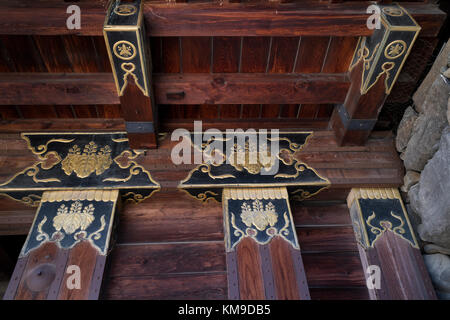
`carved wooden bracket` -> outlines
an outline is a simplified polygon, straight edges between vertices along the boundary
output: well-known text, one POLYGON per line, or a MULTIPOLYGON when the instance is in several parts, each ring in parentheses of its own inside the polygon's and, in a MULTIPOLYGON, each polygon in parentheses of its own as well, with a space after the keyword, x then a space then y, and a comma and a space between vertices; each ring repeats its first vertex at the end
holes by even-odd
POLYGON ((421 28, 406 10, 396 3, 395 5, 379 5, 381 12, 379 29, 375 29, 371 36, 360 38, 349 69, 351 81, 351 85, 343 105, 337 106, 330 121, 331 127, 334 131, 339 144, 346 145, 361 145, 365 143, 377 120, 378 115, 387 97, 390 93, 412 48, 421 28))
POLYGON ((104 36, 112 68, 117 91, 121 102, 123 116, 126 122, 126 128, 130 141, 130 146, 135 149, 153 148, 157 147, 156 130, 156 107, 152 90, 150 65, 151 66, 149 47, 145 32, 143 12, 143 0, 127 1, 115 0, 110 2, 103 29, 104 36))
POLYGON ((427 271, 416 239, 407 214, 399 193, 397 189, 387 188, 354 188, 350 193, 347 200, 355 234, 357 240, 364 272, 367 276, 372 275, 379 278, 378 287, 376 287, 377 280, 374 278, 373 288, 369 288, 370 299, 437 299, 427 271), (379 270, 380 274, 373 274, 374 270, 379 270))
POLYGON ((201 164, 191 171, 178 187, 186 192, 191 196, 202 201, 213 199, 219 202, 222 200, 222 189, 229 187, 274 187, 283 186, 287 188, 292 199, 300 201, 313 196, 329 187, 330 183, 328 179, 322 176, 313 168, 294 157, 295 153, 301 150, 314 132, 280 132, 277 138, 268 135, 267 143, 262 143, 266 149, 257 151, 258 145, 251 145, 251 141, 257 141, 263 139, 258 132, 243 131, 229 134, 224 138, 213 137, 204 143, 202 137, 206 137, 205 133, 193 133, 188 136, 184 137, 194 148, 195 152, 203 154, 205 158, 212 160, 201 164), (215 147, 217 143, 225 147, 219 156, 215 147), (216 157, 220 157, 220 161, 211 161, 216 157), (256 159, 255 163, 251 163, 251 156, 256 159), (273 154, 272 147, 276 150, 277 154, 273 154))
POLYGON ((50 300, 59 299, 98 299, 102 282, 103 274, 110 241, 119 194, 118 190, 72 190, 68 191, 44 191, 41 202, 5 294, 4 299, 46 299, 50 300))
POLYGON ((228 276, 229 299, 305 299, 309 300, 310 296, 298 241, 289 202, 287 189, 283 187, 275 188, 225 188, 223 192, 223 203, 226 253, 228 276))
POLYGON ((191 196, 205 202, 211 199, 222 201, 228 278, 229 299, 310 299, 309 291, 299 245, 289 203, 289 193, 291 198, 300 201, 313 196, 329 186, 330 182, 305 163, 297 159, 294 154, 302 149, 313 132, 283 132, 275 136, 243 131, 231 133, 222 138, 217 135, 209 136, 205 133, 197 132, 185 136, 187 146, 199 153, 206 161, 192 170, 179 186, 191 196))
POLYGON ((106 259, 114 232, 114 216, 122 200, 137 203, 149 197, 160 188, 147 170, 137 163, 136 158, 142 153, 129 148, 127 135, 123 132, 108 133, 23 133, 22 137, 27 141, 28 147, 37 157, 38 161, 15 175, 0 186, 0 193, 21 202, 38 207, 33 223, 16 265, 4 299, 97 299, 99 295, 106 259))

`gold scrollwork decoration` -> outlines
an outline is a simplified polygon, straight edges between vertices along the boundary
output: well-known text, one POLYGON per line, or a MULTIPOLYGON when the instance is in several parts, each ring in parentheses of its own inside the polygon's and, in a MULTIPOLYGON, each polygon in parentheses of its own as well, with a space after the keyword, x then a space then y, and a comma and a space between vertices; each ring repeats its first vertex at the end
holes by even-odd
POLYGON ((29 194, 29 195, 22 197, 21 201, 26 204, 30 206, 35 207, 39 205, 41 198, 42 197, 34 194, 29 194))
POLYGON ((297 178, 301 172, 305 171, 307 167, 306 164, 303 163, 297 160, 294 166, 295 170, 295 173, 291 174, 277 174, 273 177, 278 178, 297 178))
POLYGON ((34 165, 28 168, 16 175, 8 181, 1 185, 5 185, 7 184, 14 179, 17 175, 24 174, 30 176, 35 183, 42 183, 57 182, 61 182, 61 180, 57 178, 52 178, 40 179, 35 176, 40 172, 38 165, 42 162, 39 162, 34 165))
POLYGON ((101 237, 101 232, 105 229, 106 223, 105 219, 105 215, 102 215, 100 219, 101 225, 98 230, 95 231, 88 236, 88 239, 91 240, 99 240, 101 237))
POLYGON ((110 177, 103 179, 103 182, 126 182, 130 180, 133 176, 137 175, 142 172, 145 173, 150 181, 159 186, 159 185, 151 176, 150 172, 149 172, 135 161, 134 161, 138 156, 142 154, 142 152, 136 151, 125 150, 112 160, 122 169, 126 169, 129 168, 129 176, 122 178, 114 177, 110 177), (124 157, 128 158, 126 163, 124 163, 120 160, 125 158, 124 157), (127 161, 131 159, 133 161, 127 161))
POLYGON ((43 225, 46 223, 47 219, 47 218, 45 215, 44 217, 38 225, 37 229, 38 233, 37 237, 36 235, 36 240, 41 241, 46 241, 49 239, 49 235, 45 232, 42 229, 43 225))
POLYGON ((217 202, 215 196, 219 196, 217 195, 219 194, 212 191, 206 190, 208 191, 206 191, 202 193, 197 194, 197 199, 203 201, 205 203, 209 201, 209 200, 213 200, 217 202))
POLYGON ((158 192, 160 190, 158 189, 153 189, 149 194, 145 196, 141 194, 131 191, 127 192, 121 197, 125 198, 125 201, 130 203, 134 203, 136 204, 141 202, 149 198, 153 195, 154 192, 158 192))
POLYGON ((200 169, 202 173, 207 173, 209 177, 210 177, 213 179, 220 179, 231 178, 235 178, 235 176, 231 174, 213 175, 211 172, 212 167, 208 164, 202 164, 198 166, 197 169, 200 169))
POLYGON ((398 215, 391 211, 390 216, 394 218, 400 222, 400 225, 393 228, 392 222, 387 220, 382 220, 378 223, 380 227, 374 226, 371 221, 377 217, 374 211, 366 220, 366 224, 370 227, 370 231, 377 237, 371 242, 371 247, 385 231, 390 230, 397 234, 405 240, 410 242, 411 241, 403 237, 406 232, 404 228, 405 221, 398 215))
POLYGON ((28 148, 31 150, 33 154, 38 155, 38 156, 40 160, 44 160, 45 159, 40 156, 48 150, 48 145, 51 143, 55 142, 66 143, 70 143, 74 141, 76 139, 61 139, 63 138, 52 139, 48 140, 45 144, 41 145, 36 146, 38 147, 33 147, 30 140, 27 136, 26 134, 22 133, 21 136, 27 143, 28 148))
POLYGON ((139 84, 139 80, 137 76, 134 73, 136 67, 134 63, 130 62, 125 62, 121 64, 121 69, 125 72, 123 76, 123 80, 124 82, 122 87, 120 90, 119 95, 121 96, 127 86, 128 82, 128 76, 131 75, 135 82, 135 83, 143 93, 144 95, 148 96, 148 94, 144 88, 139 84))
POLYGON ((28 206, 33 207, 38 207, 41 200, 41 196, 33 194, 30 194, 19 199, 15 198, 10 195, 6 193, 1 192, 0 195, 5 196, 10 199, 16 201, 18 201, 28 206))

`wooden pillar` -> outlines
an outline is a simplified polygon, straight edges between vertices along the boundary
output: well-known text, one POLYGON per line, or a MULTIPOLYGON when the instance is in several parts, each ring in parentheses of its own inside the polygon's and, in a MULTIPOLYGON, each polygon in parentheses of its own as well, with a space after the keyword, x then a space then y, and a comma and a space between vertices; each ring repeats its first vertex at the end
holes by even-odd
POLYGON ((390 93, 401 71, 421 28, 403 7, 397 5, 378 5, 381 11, 380 20, 380 28, 374 30, 373 36, 360 38, 349 70, 351 81, 351 85, 343 105, 337 105, 330 120, 330 126, 334 131, 337 142, 341 145, 363 145, 366 141, 376 123, 378 115, 387 97, 390 93))
POLYGON ((225 188, 222 193, 223 199, 224 221, 229 299, 310 299, 304 268, 289 203, 287 191, 285 187, 275 188, 225 188))
POLYGON ((151 63, 150 52, 143 22, 143 1, 139 0, 132 1, 111 1, 103 29, 107 48, 119 97, 128 135, 130 147, 136 149, 157 148, 156 130, 157 110, 154 99, 151 80, 151 63))
POLYGON ((365 276, 371 275, 370 283, 375 284, 369 291, 370 298, 375 300, 422 299, 436 299, 436 295, 426 268, 406 211, 397 189, 387 188, 354 188, 350 193, 347 200, 359 249, 365 276), (377 268, 380 272, 379 287, 376 286, 377 268))
POLYGON ((104 271, 119 194, 119 190, 69 190, 65 191, 50 191, 44 192, 33 223, 16 265, 4 297, 5 300, 17 299, 16 300, 28 299, 38 300, 98 299, 104 271))

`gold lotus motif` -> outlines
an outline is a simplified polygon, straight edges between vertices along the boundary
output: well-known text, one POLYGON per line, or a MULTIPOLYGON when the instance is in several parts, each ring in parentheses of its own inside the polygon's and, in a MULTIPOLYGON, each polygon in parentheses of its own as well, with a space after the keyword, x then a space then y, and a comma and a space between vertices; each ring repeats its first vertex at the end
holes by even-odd
POLYGON ((274 160, 269 151, 264 152, 258 151, 254 148, 250 147, 248 142, 246 142, 244 147, 235 144, 230 155, 228 159, 230 164, 237 170, 240 171, 247 170, 251 174, 259 174, 264 167, 268 171, 274 164, 274 160), (243 161, 239 157, 240 153, 244 153, 243 157, 243 161))
POLYGON ((77 201, 71 204, 70 210, 63 204, 58 208, 57 213, 53 220, 53 225, 56 230, 59 231, 62 229, 68 234, 74 233, 77 229, 86 230, 95 218, 93 214, 95 209, 92 203, 84 207, 80 201, 77 201))
POLYGON ((107 145, 98 151, 97 152, 98 147, 92 140, 89 144, 85 145, 83 152, 81 154, 81 149, 76 145, 73 146, 66 157, 62 162, 62 168, 66 175, 71 175, 74 171, 79 178, 85 178, 89 176, 94 172, 99 175, 109 168, 112 163, 112 160, 110 154, 112 149, 107 145))
POLYGON ((277 223, 278 219, 278 214, 276 213, 274 205, 270 201, 265 207, 260 200, 254 200, 251 206, 246 202, 243 203, 241 207, 242 210, 240 215, 243 222, 247 227, 251 227, 253 225, 260 231, 265 230, 269 225, 272 227, 277 223))

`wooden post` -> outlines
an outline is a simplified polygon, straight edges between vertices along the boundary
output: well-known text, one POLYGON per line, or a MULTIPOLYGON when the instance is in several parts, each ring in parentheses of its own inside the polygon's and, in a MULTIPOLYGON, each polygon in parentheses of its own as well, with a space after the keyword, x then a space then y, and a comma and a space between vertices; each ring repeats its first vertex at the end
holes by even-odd
POLYGON ((143 22, 143 0, 133 1, 111 1, 103 29, 107 48, 119 97, 128 135, 130 147, 134 149, 157 148, 156 127, 157 111, 152 90, 150 52, 143 22))
POLYGON ((223 193, 223 202, 228 284, 229 299, 310 299, 304 268, 289 203, 287 190, 284 186, 276 188, 224 188, 223 193))
POLYGON ((337 142, 341 145, 363 145, 366 141, 376 123, 378 115, 387 97, 390 93, 401 71, 421 28, 403 7, 396 5, 379 5, 381 13, 379 29, 375 29, 372 36, 360 38, 349 70, 351 81, 351 85, 343 105, 337 105, 330 121, 330 127, 334 130, 337 142))
POLYGON ((348 197, 347 201, 357 241, 363 268, 366 275, 374 278, 367 280, 374 285, 369 288, 369 295, 373 300, 422 299, 436 299, 435 292, 428 274, 406 211, 397 189, 387 188, 353 188, 348 197), (378 284, 376 278, 380 276, 378 284))
POLYGON ((70 190, 66 191, 50 191, 44 192, 32 226, 21 252, 11 279, 4 297, 5 300, 17 299, 15 300, 29 299, 38 300, 98 299, 104 271, 119 193, 119 190, 70 190))

